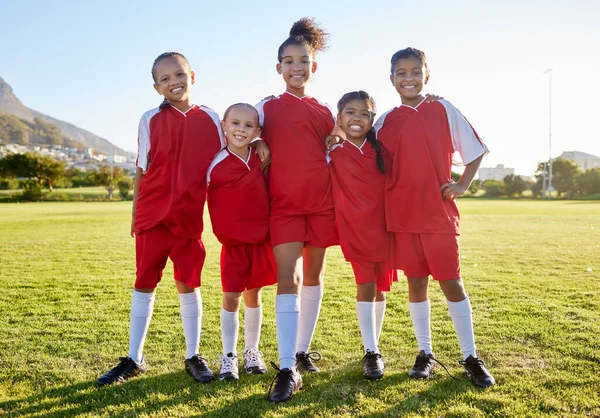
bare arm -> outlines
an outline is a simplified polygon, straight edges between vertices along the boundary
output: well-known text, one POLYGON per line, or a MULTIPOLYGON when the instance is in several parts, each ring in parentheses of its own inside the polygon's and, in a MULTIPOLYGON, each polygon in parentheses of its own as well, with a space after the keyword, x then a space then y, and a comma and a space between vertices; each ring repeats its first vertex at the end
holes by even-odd
POLYGON ((140 167, 136 167, 134 183, 133 199, 132 210, 132 218, 131 225, 130 234, 133 238, 135 235, 135 225, 136 207, 139 191, 140 184, 143 176, 143 172, 140 167))
POLYGON ((452 182, 446 183, 441 186, 441 190, 442 196, 444 200, 452 200, 459 196, 464 194, 468 189, 478 169, 485 154, 483 154, 477 158, 468 164, 467 164, 465 169, 459 181, 460 182, 452 182))

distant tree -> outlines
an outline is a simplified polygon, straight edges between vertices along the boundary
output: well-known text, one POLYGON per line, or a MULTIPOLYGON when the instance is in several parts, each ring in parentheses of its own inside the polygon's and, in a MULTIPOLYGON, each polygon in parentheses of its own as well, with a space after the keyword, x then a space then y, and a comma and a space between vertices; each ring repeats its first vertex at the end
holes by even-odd
POLYGON ((462 175, 458 173, 452 171, 451 173, 451 177, 452 181, 456 182, 460 181, 462 175))
POLYGON ((54 183, 64 176, 65 172, 64 163, 55 160, 48 156, 43 156, 32 153, 26 153, 22 154, 10 154, 0 160, 0 176, 5 177, 24 177, 29 179, 29 181, 38 182, 41 187, 46 186, 51 192, 54 183))
POLYGON ((509 175, 505 176, 503 180, 504 182, 506 195, 509 197, 518 196, 522 196, 523 191, 527 190, 527 185, 525 181, 519 176, 512 174, 509 175))
POLYGON ((600 194, 600 168, 595 168, 578 174, 575 179, 577 186, 578 191, 581 195, 586 196, 594 194, 600 194))
POLYGON ((476 179, 474 180, 473 180, 468 190, 472 195, 474 195, 478 192, 481 187, 481 181, 477 179, 476 179))
POLYGON ((505 186, 502 181, 492 180, 487 180, 483 182, 482 188, 485 190, 485 195, 489 197, 496 197, 505 195, 505 186))
POLYGON ((72 183, 72 187, 80 187, 97 186, 101 184, 96 183, 93 171, 83 171, 74 167, 68 168, 65 173, 65 177, 69 179, 72 183))
POLYGON ((123 171, 120 167, 116 167, 109 165, 100 165, 98 169, 90 174, 94 180, 96 184, 100 185, 105 187, 108 193, 108 200, 112 199, 113 193, 115 189, 116 179, 123 177, 123 171))
POLYGON ((65 166, 63 162, 55 160, 51 157, 47 156, 39 156, 37 159, 36 175, 40 182, 44 185, 51 191, 53 190, 53 186, 56 182, 64 177, 65 171, 65 166))
POLYGON ((128 176, 124 177, 123 177, 118 181, 117 185, 119 190, 119 193, 122 199, 125 200, 127 199, 129 191, 132 189, 133 185, 133 180, 128 176))
POLYGON ((558 158, 552 161, 552 183, 553 189, 557 191, 559 197, 565 193, 568 199, 577 189, 575 178, 579 171, 579 167, 573 162, 565 159, 558 158))

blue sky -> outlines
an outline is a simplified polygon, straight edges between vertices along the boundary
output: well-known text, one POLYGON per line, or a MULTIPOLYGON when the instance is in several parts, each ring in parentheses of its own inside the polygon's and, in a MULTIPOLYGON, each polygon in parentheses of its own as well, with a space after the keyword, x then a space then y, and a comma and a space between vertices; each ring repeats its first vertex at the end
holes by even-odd
POLYGON ((379 114, 400 103, 389 81, 389 59, 395 51, 410 45, 426 51, 432 74, 427 90, 444 96, 459 108, 472 123, 492 151, 482 166, 501 163, 516 168, 518 174, 532 174, 537 162, 548 157, 548 77, 542 71, 553 67, 552 136, 553 157, 565 150, 578 150, 600 155, 600 135, 596 127, 600 89, 600 2, 594 0, 464 1, 359 1, 329 2, 313 0, 283 4, 279 1, 168 2, 164 1, 84 1, 0 0, 2 50, 0 54, 0 74, 27 106, 84 128, 132 152, 136 149, 137 125, 142 112, 158 105, 161 99, 152 87, 150 68, 155 57, 166 50, 176 50, 187 56, 197 77, 192 96, 195 103, 208 105, 221 114, 229 104, 241 101, 255 103, 267 95, 282 93, 285 84, 275 71, 277 48, 287 36, 291 24, 302 16, 315 16, 331 34, 331 48, 317 56, 319 67, 308 93, 334 106, 344 92, 365 89, 377 99, 379 114))

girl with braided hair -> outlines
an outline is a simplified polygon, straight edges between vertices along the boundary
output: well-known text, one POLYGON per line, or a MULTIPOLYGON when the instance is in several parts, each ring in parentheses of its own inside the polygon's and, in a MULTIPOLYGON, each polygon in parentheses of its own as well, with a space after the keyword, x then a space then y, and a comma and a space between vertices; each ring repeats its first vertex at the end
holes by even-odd
POLYGON ((337 124, 345 134, 346 139, 333 146, 329 154, 335 212, 341 248, 346 260, 351 263, 354 273, 357 286, 357 300, 356 309, 364 348, 363 365, 363 374, 366 379, 372 380, 382 378, 384 373, 384 365, 378 346, 378 342, 385 309, 385 292, 389 291, 393 280, 397 278, 396 271, 391 269, 388 261, 391 235, 386 231, 384 204, 385 172, 391 168, 388 156, 381 147, 372 128, 376 111, 375 100, 366 91, 354 91, 344 95, 338 102, 337 124))

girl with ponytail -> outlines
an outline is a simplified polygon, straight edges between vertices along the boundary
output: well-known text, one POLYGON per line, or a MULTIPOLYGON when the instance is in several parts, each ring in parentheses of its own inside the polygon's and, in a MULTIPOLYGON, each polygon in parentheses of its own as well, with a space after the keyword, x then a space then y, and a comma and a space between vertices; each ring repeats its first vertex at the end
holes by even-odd
POLYGON ((277 267, 278 291, 276 301, 276 322, 280 365, 268 399, 274 402, 287 401, 302 385, 302 379, 299 372, 319 372, 311 360, 320 359, 320 354, 309 350, 323 298, 323 282, 326 248, 338 244, 329 171, 327 165, 324 138, 332 132, 335 126, 335 116, 328 106, 307 94, 308 82, 317 69, 316 54, 327 47, 328 34, 312 18, 303 18, 293 24, 289 36, 278 49, 276 70, 285 83, 285 92, 277 97, 262 101, 256 107, 260 116, 260 124, 263 128, 261 136, 271 150, 272 162, 269 170, 270 220, 270 236, 277 267))

